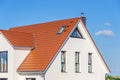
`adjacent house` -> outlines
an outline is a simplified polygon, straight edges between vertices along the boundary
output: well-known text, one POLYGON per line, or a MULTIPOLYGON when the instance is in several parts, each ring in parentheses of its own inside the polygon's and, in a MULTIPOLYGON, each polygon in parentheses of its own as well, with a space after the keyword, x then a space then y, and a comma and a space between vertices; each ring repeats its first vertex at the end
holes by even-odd
POLYGON ((86 26, 86 18, 83 16, 80 17, 67 19, 37 24, 29 25, 28 26, 14 27, 7 30, 0 30, 0 80, 105 80, 105 74, 110 72, 110 71, 107 65, 89 33, 86 26))

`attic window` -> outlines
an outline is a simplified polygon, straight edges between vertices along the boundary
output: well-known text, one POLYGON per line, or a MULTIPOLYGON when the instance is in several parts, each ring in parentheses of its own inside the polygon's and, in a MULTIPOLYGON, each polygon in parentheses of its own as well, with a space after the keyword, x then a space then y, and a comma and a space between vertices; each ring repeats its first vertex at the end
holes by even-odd
POLYGON ((71 37, 79 38, 83 38, 83 37, 78 29, 79 28, 76 28, 71 35, 71 37))
POLYGON ((59 29, 58 34, 60 34, 65 30, 66 26, 65 25, 63 26, 59 29))

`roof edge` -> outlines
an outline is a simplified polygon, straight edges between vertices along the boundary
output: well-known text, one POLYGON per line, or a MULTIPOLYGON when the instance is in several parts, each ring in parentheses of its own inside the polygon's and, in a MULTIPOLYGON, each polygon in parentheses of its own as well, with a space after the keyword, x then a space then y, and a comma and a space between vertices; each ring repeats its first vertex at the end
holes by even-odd
POLYGON ((43 71, 17 71, 18 74, 23 75, 44 75, 43 71))
POLYGON ((14 48, 14 49, 25 50, 30 50, 35 48, 36 47, 24 46, 14 46, 13 44, 14 48))
POLYGON ((68 40, 70 36, 72 33, 72 32, 77 26, 80 21, 79 17, 78 20, 71 31, 70 32, 67 37, 63 42, 59 49, 56 53, 52 60, 50 62, 47 66, 44 71, 44 75, 45 74, 55 59, 65 44, 68 40))
POLYGON ((4 30, 1 31, 0 29, 0 34, 2 34, 2 35, 5 39, 10 45, 13 49, 14 46, 7 38, 2 31, 6 31, 4 30))
POLYGON ((102 55, 94 41, 87 28, 86 29, 86 25, 84 25, 82 20, 81 19, 82 22, 82 26, 83 24, 84 28, 88 34, 89 36, 89 37, 94 45, 95 49, 96 49, 100 56, 103 61, 104 65, 105 65, 108 72, 111 72, 109 68, 102 55))
POLYGON ((51 21, 38 23, 28 25, 22 26, 20 26, 9 28, 10 31, 12 31, 12 29, 17 28, 30 26, 42 24, 47 24, 48 23, 60 21, 72 19, 78 18, 79 20, 81 18, 82 20, 82 16, 80 17, 69 18, 61 19, 63 20, 60 19, 51 21))

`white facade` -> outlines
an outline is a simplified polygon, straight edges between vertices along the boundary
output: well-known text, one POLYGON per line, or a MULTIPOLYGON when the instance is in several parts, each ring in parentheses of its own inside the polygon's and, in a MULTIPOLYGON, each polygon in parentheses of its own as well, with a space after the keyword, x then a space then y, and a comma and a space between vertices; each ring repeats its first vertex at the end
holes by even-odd
POLYGON ((35 74, 30 75, 28 74, 24 75, 20 75, 17 71, 18 68, 22 63, 31 50, 25 49, 14 48, 10 43, 4 36, 1 32, 0 36, 0 45, 3 45, 1 46, 0 47, 0 51, 8 51, 8 72, 6 73, 0 73, 0 78, 8 78, 8 80, 26 80, 26 78, 36 78, 36 80, 81 80, 104 80, 105 78, 105 74, 109 72, 107 70, 103 61, 92 40, 91 39, 91 38, 85 27, 84 28, 82 23, 79 23, 78 25, 78 29, 79 29, 83 37, 84 38, 76 38, 68 37, 64 44, 58 52, 51 63, 49 65, 45 71, 45 74, 43 75, 39 74, 35 75, 35 74), (61 72, 61 51, 66 51, 66 72, 61 72), (75 52, 79 52, 80 53, 79 58, 79 64, 80 62, 79 68, 80 72, 78 73, 75 72, 75 52), (88 53, 92 53, 92 73, 88 73, 88 53))
POLYGON ((85 30, 82 26, 82 24, 79 24, 78 26, 80 31, 84 38, 83 39, 77 38, 72 38, 70 37, 61 50, 62 51, 66 51, 66 60, 67 70, 64 74, 64 72, 61 72, 61 52, 59 52, 57 57, 56 57, 54 61, 49 68, 46 73, 45 78, 47 80, 81 80, 79 79, 84 80, 105 80, 105 75, 107 72, 102 61, 101 60, 98 54, 99 54, 95 49, 93 45, 89 39, 88 35, 85 30), (75 72, 75 52, 80 52, 79 58, 80 64, 80 72, 78 73, 75 72), (88 73, 88 53, 92 53, 92 73, 88 73))

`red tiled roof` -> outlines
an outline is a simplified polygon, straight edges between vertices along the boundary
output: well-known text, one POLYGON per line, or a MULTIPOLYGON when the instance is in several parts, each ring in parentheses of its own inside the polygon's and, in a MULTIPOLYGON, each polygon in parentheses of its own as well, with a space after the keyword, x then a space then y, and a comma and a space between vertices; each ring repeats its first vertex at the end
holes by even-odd
MULTIPOLYGON (((35 38, 36 45, 35 49, 30 52, 30 53, 24 61, 20 66, 18 69, 18 71, 36 71, 45 70, 48 65, 51 61, 57 52, 60 48, 63 43, 66 39, 69 34, 79 19, 80 18, 74 18, 70 19, 62 20, 50 22, 45 23, 37 24, 26 26, 12 28, 8 31, 14 31, 21 32, 30 33, 34 34, 35 38), (62 26, 64 25, 68 26, 65 29, 62 33, 63 34, 57 34, 57 33, 61 27, 62 26)), ((22 44, 21 45, 25 43, 24 41, 20 40, 17 42, 22 44)), ((23 36, 27 37, 28 36, 23 35, 23 36)), ((18 38, 22 36, 22 35, 18 37, 18 38)), ((10 39, 13 41, 15 40, 10 39)))
POLYGON ((5 36, 6 38, 7 36, 7 38, 10 42, 12 45, 17 46, 27 47, 34 48, 35 44, 34 46, 35 42, 34 44, 34 38, 32 34, 30 33, 26 33, 13 31, 4 30, 0 30, 5 36))

